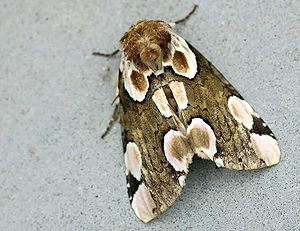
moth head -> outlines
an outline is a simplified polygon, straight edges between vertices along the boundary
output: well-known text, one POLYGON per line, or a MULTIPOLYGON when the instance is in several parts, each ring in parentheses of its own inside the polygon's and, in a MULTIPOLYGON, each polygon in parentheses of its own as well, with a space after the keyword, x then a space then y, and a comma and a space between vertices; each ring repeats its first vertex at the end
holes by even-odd
POLYGON ((141 20, 134 25, 130 27, 129 31, 125 33, 121 39, 121 49, 123 52, 126 59, 132 62, 135 67, 139 72, 152 71, 156 75, 163 73, 163 62, 166 58, 170 56, 171 29, 170 25, 162 21, 158 20, 141 20))
POLYGON ((154 43, 144 47, 141 51, 139 55, 141 62, 153 71, 154 74, 157 75, 163 73, 163 67, 162 63, 163 59, 163 52, 161 48, 158 44, 154 43))

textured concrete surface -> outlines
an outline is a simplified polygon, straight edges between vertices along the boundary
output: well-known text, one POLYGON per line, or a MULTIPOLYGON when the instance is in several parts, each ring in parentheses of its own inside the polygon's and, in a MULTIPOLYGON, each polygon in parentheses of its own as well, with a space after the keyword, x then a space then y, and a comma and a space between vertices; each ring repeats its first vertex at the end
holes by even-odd
POLYGON ((113 110, 110 104, 114 97, 114 85, 112 77, 117 69, 120 56, 110 59, 90 56, 94 50, 111 51, 117 47, 119 38, 135 20, 146 17, 173 21, 185 15, 195 1, 137 1, 42 1, 26 0, 10 2, 0 1, 0 197, 0 230, 189 230, 300 230, 300 160, 299 141, 300 43, 300 4, 298 0, 249 1, 227 0, 215 0, 199 1, 200 7, 194 16, 183 26, 178 26, 177 31, 203 53, 234 85, 270 126, 278 138, 282 152, 282 160, 278 166, 259 171, 245 172, 216 169, 212 163, 200 160, 193 163, 183 194, 171 208, 156 220, 145 225, 135 217, 129 205, 127 196, 119 126, 118 123, 104 141, 99 136, 109 120, 113 110))

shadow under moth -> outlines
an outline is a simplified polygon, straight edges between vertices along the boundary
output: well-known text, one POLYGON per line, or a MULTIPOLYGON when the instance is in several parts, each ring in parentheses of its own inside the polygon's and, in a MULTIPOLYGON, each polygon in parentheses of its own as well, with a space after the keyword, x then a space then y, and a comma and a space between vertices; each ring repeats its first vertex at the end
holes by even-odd
POLYGON ((217 167, 222 167, 239 170, 249 170, 267 167, 278 163, 280 159, 280 151, 275 137, 269 128, 262 119, 237 91, 209 61, 196 49, 172 30, 172 25, 160 20, 141 20, 131 27, 123 36, 120 41, 120 49, 122 56, 119 72, 117 113, 120 117, 125 161, 128 193, 131 205, 137 217, 145 223, 158 216, 172 205, 183 189, 189 166, 192 162, 192 158, 196 155, 204 159, 214 161, 217 167))

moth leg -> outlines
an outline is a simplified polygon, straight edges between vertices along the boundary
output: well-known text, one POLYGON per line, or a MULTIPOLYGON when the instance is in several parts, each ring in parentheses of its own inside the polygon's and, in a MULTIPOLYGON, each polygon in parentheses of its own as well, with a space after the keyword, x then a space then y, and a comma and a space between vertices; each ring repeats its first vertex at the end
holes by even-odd
POLYGON ((117 103, 115 106, 115 108, 112 116, 104 132, 102 133, 101 138, 101 139, 105 139, 104 138, 112 128, 114 124, 119 118, 119 109, 120 103, 117 103))
POLYGON ((113 100, 111 104, 112 106, 119 98, 119 94, 117 94, 113 100))
MULTIPOLYGON (((114 81, 115 79, 114 83, 116 91, 116 95, 111 104, 112 105, 116 102, 115 108, 111 118, 104 132, 102 133, 101 138, 102 140, 106 136, 113 126, 115 122, 119 119, 119 108, 120 104, 119 99, 119 90, 118 86, 120 71, 118 71, 115 76, 114 81)), ((113 56, 118 53, 119 50, 117 50, 113 52, 108 54, 97 52, 93 52, 93 55, 95 55, 109 57, 113 56)))
POLYGON ((119 108, 120 104, 119 97, 119 91, 118 84, 120 72, 118 71, 116 74, 115 79, 114 77, 115 83, 115 91, 116 89, 115 97, 112 102, 111 104, 112 106, 115 102, 115 108, 112 116, 105 130, 101 136, 102 140, 106 136, 111 129, 114 124, 119 118, 119 108))
POLYGON ((92 53, 92 55, 106 57, 112 57, 116 55, 119 51, 119 49, 116 50, 110 53, 95 52, 92 53))
POLYGON ((178 24, 186 22, 190 17, 196 10, 198 6, 198 5, 195 4, 193 7, 193 8, 186 16, 181 19, 174 22, 176 24, 178 24))

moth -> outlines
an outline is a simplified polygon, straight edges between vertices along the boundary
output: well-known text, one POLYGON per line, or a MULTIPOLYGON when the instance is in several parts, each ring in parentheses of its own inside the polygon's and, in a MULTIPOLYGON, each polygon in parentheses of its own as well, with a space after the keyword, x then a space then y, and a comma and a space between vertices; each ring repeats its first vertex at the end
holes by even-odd
POLYGON ((146 223, 163 213, 166 209, 172 205, 183 189, 190 165, 194 156, 213 161, 217 167, 222 167, 238 170, 250 170, 262 168, 277 164, 280 159, 280 150, 275 137, 264 121, 225 78, 201 53, 185 40, 174 32, 171 24, 158 20, 146 20, 137 21, 123 36, 120 41, 120 50, 122 54, 119 72, 118 91, 119 100, 117 113, 120 117, 126 172, 128 195, 132 208, 139 219, 146 223))

